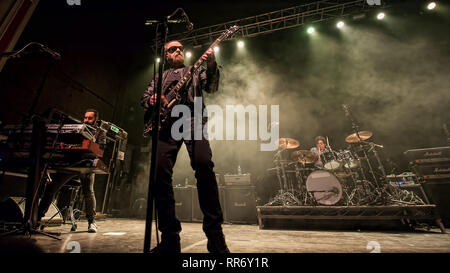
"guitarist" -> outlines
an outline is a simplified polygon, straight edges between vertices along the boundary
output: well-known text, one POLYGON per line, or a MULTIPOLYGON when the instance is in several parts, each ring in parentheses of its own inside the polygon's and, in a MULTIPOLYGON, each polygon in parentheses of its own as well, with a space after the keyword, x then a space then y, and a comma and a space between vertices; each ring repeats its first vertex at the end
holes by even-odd
MULTIPOLYGON (((197 182, 198 195, 201 209, 204 215, 203 222, 203 229, 208 239, 207 250, 212 253, 229 253, 222 230, 223 215, 219 199, 218 188, 215 174, 213 170, 212 154, 209 141, 202 136, 202 140, 175 140, 171 135, 171 126, 174 121, 173 119, 168 122, 168 126, 161 127, 158 143, 156 182, 154 188, 155 199, 162 240, 151 252, 170 253, 181 252, 180 239, 181 225, 175 214, 175 203, 172 182, 172 175, 178 152, 184 142, 188 151, 197 182)), ((211 93, 218 91, 219 75, 218 66, 212 49, 208 49, 201 58, 206 62, 206 69, 202 67, 193 75, 192 80, 188 82, 182 91, 182 103, 193 109, 194 97, 202 97, 202 90, 211 93)), ((164 45, 166 59, 170 67, 163 72, 161 105, 167 104, 165 97, 170 87, 177 83, 190 68, 184 65, 184 56, 183 45, 178 41, 170 41, 164 45)), ((155 82, 151 81, 141 99, 141 104, 147 111, 151 111, 156 102, 156 90, 154 90, 155 82)), ((194 128, 193 116, 191 120, 191 131, 193 136, 193 129, 202 130, 202 128, 194 128)), ((204 122, 201 127, 205 126, 204 122)))

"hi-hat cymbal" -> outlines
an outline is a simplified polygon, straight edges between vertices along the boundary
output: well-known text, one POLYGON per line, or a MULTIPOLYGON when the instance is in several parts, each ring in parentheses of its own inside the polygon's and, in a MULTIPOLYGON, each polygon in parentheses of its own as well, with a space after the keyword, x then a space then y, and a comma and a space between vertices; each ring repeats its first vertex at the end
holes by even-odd
POLYGON ((294 151, 292 154, 292 158, 294 158, 299 161, 297 162, 304 163, 312 163, 316 162, 319 158, 319 156, 313 152, 308 150, 297 150, 299 151, 294 151))
POLYGON ((286 149, 293 149, 299 147, 300 144, 299 143, 297 140, 290 138, 280 138, 279 141, 279 146, 277 146, 281 149, 285 148, 286 149))
POLYGON ((360 141, 361 140, 363 141, 368 139, 373 135, 372 132, 368 131, 360 131, 359 130, 358 135, 355 133, 350 135, 345 138, 345 141, 348 143, 356 143, 360 141), (358 137, 359 134, 359 139, 358 137))

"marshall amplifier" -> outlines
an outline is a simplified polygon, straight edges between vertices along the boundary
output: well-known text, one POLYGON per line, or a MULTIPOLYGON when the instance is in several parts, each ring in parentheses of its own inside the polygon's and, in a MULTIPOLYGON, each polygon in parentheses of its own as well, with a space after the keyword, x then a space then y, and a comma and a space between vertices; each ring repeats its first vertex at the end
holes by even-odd
POLYGON ((222 194, 222 207, 224 214, 224 220, 225 222, 241 224, 256 224, 257 222, 256 204, 255 191, 255 186, 226 186, 221 188, 222 194))
POLYGON ((197 190, 192 187, 175 187, 173 188, 174 192, 175 206, 175 210, 177 218, 181 221, 190 222, 192 221, 192 215, 193 193, 193 189, 197 190))
POLYGON ((420 149, 414 149, 405 151, 404 153, 407 158, 411 164, 424 164, 443 163, 445 162, 450 163, 450 146, 445 147, 439 147, 420 149))
POLYGON ((246 174, 242 174, 234 175, 228 174, 224 175, 224 182, 225 186, 249 186, 251 185, 250 180, 250 174, 248 173, 246 174))
POLYGON ((445 177, 446 175, 450 178, 450 163, 445 164, 417 164, 413 165, 413 168, 418 175, 422 176, 426 179, 427 176, 433 176, 437 177, 441 176, 445 177))
MULTIPOLYGON (((196 187, 194 187, 193 190, 193 196, 192 203, 193 201, 192 208, 193 208, 192 213, 192 221, 195 222, 203 222, 203 212, 201 211, 200 204, 198 198, 198 192, 196 187)), ((223 187, 219 185, 218 189, 219 193, 219 199, 223 213, 225 214, 224 202, 223 197, 223 187)))

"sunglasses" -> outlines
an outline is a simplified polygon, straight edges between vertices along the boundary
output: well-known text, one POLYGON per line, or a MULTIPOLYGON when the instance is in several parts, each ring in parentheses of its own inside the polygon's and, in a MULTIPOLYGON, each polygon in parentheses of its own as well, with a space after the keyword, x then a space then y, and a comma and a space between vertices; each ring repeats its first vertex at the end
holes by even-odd
POLYGON ((183 51, 183 46, 173 46, 169 48, 168 47, 167 52, 172 53, 173 53, 178 49, 181 51, 183 51))

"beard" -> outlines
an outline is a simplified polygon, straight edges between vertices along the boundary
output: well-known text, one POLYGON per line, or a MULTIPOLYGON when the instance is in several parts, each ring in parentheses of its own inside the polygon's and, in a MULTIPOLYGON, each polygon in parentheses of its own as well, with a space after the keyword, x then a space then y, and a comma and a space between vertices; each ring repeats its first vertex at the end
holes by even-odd
POLYGON ((174 56, 174 58, 169 60, 170 65, 176 67, 184 65, 184 56, 181 54, 174 56))

